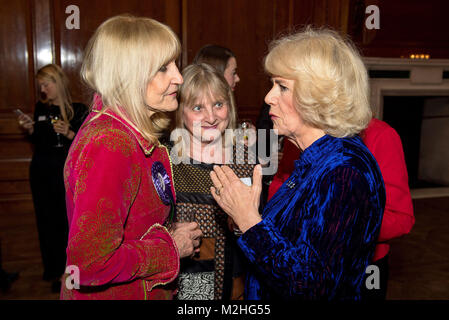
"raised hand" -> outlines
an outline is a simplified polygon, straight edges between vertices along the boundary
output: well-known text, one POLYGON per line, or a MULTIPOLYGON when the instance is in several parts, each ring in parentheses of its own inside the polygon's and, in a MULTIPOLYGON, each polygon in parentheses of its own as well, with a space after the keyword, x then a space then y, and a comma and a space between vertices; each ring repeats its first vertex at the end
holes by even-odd
POLYGON ((32 119, 32 118, 25 114, 22 114, 18 116, 18 121, 20 126, 25 129, 30 133, 28 134, 32 134, 34 130, 34 122, 32 119))
POLYGON ((57 120, 57 121, 53 123, 53 127, 56 133, 63 134, 61 135, 67 136, 69 132, 70 128, 69 124, 62 120, 57 120))
POLYGON ((262 188, 262 171, 260 165, 256 165, 253 174, 253 182, 252 186, 247 186, 242 182, 228 166, 214 166, 214 171, 211 172, 211 177, 214 187, 211 187, 211 194, 220 206, 234 221, 237 226, 243 233, 262 220, 259 214, 258 210, 260 199, 260 195, 262 188))

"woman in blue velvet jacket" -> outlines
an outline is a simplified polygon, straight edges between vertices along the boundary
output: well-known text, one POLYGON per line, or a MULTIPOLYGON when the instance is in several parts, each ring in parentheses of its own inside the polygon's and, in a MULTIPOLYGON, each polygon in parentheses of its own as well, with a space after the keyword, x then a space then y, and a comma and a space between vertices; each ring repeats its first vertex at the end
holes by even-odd
POLYGON ((254 171, 252 188, 244 185, 227 166, 215 167, 211 174, 214 185, 210 190, 218 203, 234 221, 243 233, 238 242, 250 262, 251 268, 247 278, 245 294, 247 299, 266 299, 359 300, 366 269, 373 255, 380 228, 385 202, 385 190, 380 170, 375 160, 358 135, 368 124, 372 116, 368 102, 368 79, 366 70, 360 56, 350 43, 331 30, 306 28, 305 30, 273 42, 269 53, 265 59, 265 69, 271 76, 273 86, 264 99, 270 106, 270 113, 275 129, 303 151, 292 174, 268 203, 261 216, 258 210, 262 171, 259 165, 254 171))

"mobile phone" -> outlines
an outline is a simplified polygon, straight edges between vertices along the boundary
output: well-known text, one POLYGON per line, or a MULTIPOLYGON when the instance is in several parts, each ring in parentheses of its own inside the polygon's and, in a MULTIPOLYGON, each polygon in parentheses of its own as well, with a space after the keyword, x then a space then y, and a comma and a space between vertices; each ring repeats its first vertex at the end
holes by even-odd
POLYGON ((12 111, 18 116, 25 114, 19 109, 16 109, 12 111))

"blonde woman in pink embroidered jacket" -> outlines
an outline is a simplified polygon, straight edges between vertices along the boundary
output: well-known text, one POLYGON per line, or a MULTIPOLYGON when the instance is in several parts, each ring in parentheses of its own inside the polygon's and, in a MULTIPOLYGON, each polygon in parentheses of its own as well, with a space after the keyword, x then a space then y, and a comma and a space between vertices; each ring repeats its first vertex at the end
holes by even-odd
POLYGON ((69 228, 69 235, 67 251, 67 265, 79 271, 79 277, 73 276, 66 279, 61 292, 61 299, 171 299, 173 294, 173 281, 178 275, 180 258, 194 254, 202 234, 196 223, 175 224, 170 228, 165 227, 174 219, 175 194, 170 160, 166 148, 159 144, 160 131, 169 125, 166 112, 176 110, 178 106, 176 98, 178 87, 183 81, 175 62, 180 52, 179 40, 170 28, 152 19, 127 16, 118 16, 105 21, 98 29, 88 44, 81 72, 84 81, 96 92, 91 111, 72 145, 64 170, 69 228))

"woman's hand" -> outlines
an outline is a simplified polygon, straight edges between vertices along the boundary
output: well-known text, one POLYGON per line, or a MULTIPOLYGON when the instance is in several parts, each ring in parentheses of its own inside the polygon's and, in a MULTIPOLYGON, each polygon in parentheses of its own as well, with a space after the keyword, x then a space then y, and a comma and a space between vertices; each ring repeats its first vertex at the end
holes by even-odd
POLYGON ((25 114, 20 114, 22 115, 18 116, 19 125, 23 128, 27 130, 29 134, 32 134, 34 130, 34 122, 32 119, 32 118, 25 114))
POLYGON ((70 125, 64 121, 60 120, 57 120, 53 125, 55 132, 63 135, 69 139, 72 140, 74 136, 74 132, 70 130, 70 125))
POLYGON ((199 251, 199 247, 202 234, 201 230, 196 222, 184 222, 182 223, 176 223, 171 234, 174 240, 179 252, 180 258, 191 256, 195 253, 199 251))
POLYGON ((220 206, 233 220, 238 227, 243 233, 262 220, 259 214, 258 209, 260 201, 260 196, 262 188, 262 173, 261 166, 257 165, 254 170, 253 177, 253 183, 251 187, 244 184, 228 166, 214 166, 214 171, 211 172, 211 178, 214 185, 211 189, 212 195, 220 206))

